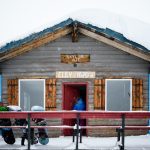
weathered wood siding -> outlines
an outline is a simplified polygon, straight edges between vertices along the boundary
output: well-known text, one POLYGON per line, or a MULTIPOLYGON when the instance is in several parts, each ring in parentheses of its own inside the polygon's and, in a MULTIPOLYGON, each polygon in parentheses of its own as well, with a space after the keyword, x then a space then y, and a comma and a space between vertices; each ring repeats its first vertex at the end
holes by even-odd
MULTIPOLYGON (((144 109, 147 110, 148 106, 148 71, 149 63, 141 59, 126 53, 122 51, 90 38, 79 34, 79 40, 75 43, 72 42, 71 35, 66 36, 44 45, 29 52, 23 54, 5 62, 1 63, 1 70, 3 77, 3 93, 2 95, 3 101, 7 103, 7 79, 18 78, 26 78, 43 77, 55 78, 55 71, 96 71, 96 78, 119 77, 123 77, 142 78, 144 82, 144 90, 145 104, 144 109), (71 64, 64 64, 60 63, 60 54, 72 54, 74 53, 85 54, 90 54, 91 59, 89 63, 79 64, 75 67, 71 64)), ((88 82, 88 109, 93 110, 94 81, 94 79, 58 79, 57 82, 56 96, 57 98, 57 109, 62 109, 62 82, 73 82, 77 81, 78 82, 82 81, 88 82)))

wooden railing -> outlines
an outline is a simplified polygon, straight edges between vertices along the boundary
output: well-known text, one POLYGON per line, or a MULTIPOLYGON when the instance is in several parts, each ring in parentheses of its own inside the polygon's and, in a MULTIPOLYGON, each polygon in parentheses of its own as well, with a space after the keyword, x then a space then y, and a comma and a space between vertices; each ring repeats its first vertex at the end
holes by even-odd
MULTIPOLYGON (((119 141, 121 144, 119 145, 120 149, 120 150, 124 150, 125 146, 125 136, 124 134, 125 130, 139 130, 137 129, 149 130, 150 128, 150 126, 137 126, 139 125, 131 126, 126 126, 125 121, 125 119, 149 119, 150 117, 150 112, 143 111, 137 112, 115 112, 95 111, 53 111, 37 112, 33 112, 27 111, 29 112, 0 112, 0 118, 4 118, 27 119, 28 123, 28 150, 30 150, 30 146, 31 146, 30 140, 31 128, 43 128, 43 126, 31 126, 30 121, 31 123, 31 119, 36 118, 51 118, 72 119, 76 119, 76 123, 77 123, 75 130, 76 130, 76 148, 74 149, 78 150, 78 146, 79 140, 78 141, 80 129, 81 130, 87 128, 93 129, 96 128, 102 128, 100 129, 109 128, 116 129, 118 136, 117 138, 119 144, 119 141), (80 126, 79 128, 79 120, 82 119, 89 119, 89 118, 108 119, 119 119, 122 121, 121 122, 120 126, 114 126, 110 125, 104 126, 80 126)), ((69 128, 74 129, 74 126, 69 126, 61 125, 59 126, 44 126, 44 128, 64 128, 62 129, 69 128)), ((21 128, 24 126, 0 126, 0 128, 4 128, 8 127, 13 128, 21 128)))

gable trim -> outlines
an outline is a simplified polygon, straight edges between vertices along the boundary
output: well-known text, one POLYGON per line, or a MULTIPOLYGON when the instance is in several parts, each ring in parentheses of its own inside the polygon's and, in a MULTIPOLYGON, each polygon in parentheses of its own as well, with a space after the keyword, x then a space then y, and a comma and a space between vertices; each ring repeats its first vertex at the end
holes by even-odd
POLYGON ((126 38, 120 33, 119 33, 107 28, 106 29, 100 28, 97 27, 90 24, 86 24, 76 21, 71 20, 70 18, 52 27, 45 29, 44 30, 37 33, 35 33, 23 39, 16 41, 11 42, 5 45, 4 47, 0 48, 0 62, 7 60, 22 54, 22 53, 27 52, 33 49, 55 40, 68 34, 72 33, 72 42, 77 42, 78 38, 78 34, 80 31, 80 33, 90 37, 106 44, 114 47, 140 58, 146 61, 150 62, 150 50, 139 44, 126 38))
POLYGON ((50 33, 42 37, 35 40, 22 45, 19 47, 15 48, 10 51, 3 53, 0 57, 0 62, 1 62, 14 57, 20 55, 25 52, 27 52, 34 48, 36 48, 47 43, 55 40, 68 34, 72 32, 72 28, 70 27, 65 27, 65 28, 57 30, 57 31, 50 33))
POLYGON ((86 29, 79 27, 79 32, 83 34, 99 41, 114 47, 124 51, 128 53, 143 59, 150 62, 150 55, 140 52, 137 50, 130 47, 129 46, 122 43, 116 40, 112 40, 106 37, 100 35, 96 33, 90 31, 86 29))

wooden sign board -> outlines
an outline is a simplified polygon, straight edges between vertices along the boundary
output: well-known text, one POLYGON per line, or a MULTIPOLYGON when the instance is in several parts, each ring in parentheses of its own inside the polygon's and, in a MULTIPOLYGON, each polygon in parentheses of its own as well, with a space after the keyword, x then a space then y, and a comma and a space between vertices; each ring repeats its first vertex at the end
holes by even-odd
POLYGON ((90 54, 61 54, 61 63, 75 64, 76 63, 83 63, 90 62, 90 54))
POLYGON ((90 72, 84 71, 57 71, 56 74, 56 78, 95 78, 95 72, 89 71, 90 72))

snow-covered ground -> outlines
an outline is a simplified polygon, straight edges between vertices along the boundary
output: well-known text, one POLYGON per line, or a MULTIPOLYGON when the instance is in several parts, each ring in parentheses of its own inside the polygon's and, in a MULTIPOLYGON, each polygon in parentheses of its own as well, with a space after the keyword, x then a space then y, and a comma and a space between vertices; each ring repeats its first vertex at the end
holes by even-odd
MULTIPOLYGON (((117 150, 119 149, 117 145, 117 138, 115 137, 106 137, 108 138, 102 137, 83 137, 83 142, 81 143, 79 143, 79 149, 87 149, 92 150, 96 149, 101 150, 117 150)), ((58 138, 50 138, 49 144, 47 145, 36 144, 31 146, 31 149, 36 149, 45 150, 49 149, 50 150, 60 150, 69 149, 75 149, 76 144, 72 142, 72 137, 64 137, 62 136, 58 138)), ((125 149, 128 150, 150 150, 150 135, 142 135, 140 136, 127 136, 125 139, 125 149)), ((8 145, 4 142, 2 137, 0 137, 0 149, 4 150, 7 149, 15 149, 13 150, 19 149, 23 149, 21 150, 27 149, 27 141, 25 142, 26 146, 21 146, 20 144, 21 140, 20 138, 16 139, 16 143, 13 145, 8 145)))

